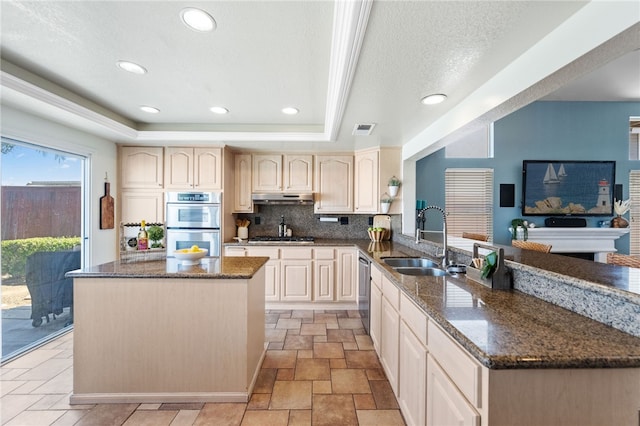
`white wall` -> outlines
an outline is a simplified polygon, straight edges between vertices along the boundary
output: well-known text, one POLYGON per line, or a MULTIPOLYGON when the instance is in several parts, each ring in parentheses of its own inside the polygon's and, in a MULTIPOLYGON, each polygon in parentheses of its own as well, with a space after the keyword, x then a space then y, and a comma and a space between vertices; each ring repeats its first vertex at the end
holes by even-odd
POLYGON ((85 232, 86 255, 85 266, 90 266, 112 261, 117 258, 117 246, 118 226, 110 230, 99 230, 99 199, 104 193, 105 173, 107 173, 111 184, 112 191, 111 195, 115 197, 114 190, 118 187, 117 164, 117 149, 115 143, 24 112, 7 106, 1 105, 1 114, 0 131, 3 136, 88 157, 88 187, 84 193, 88 198, 85 203, 89 210, 87 217, 88 221, 85 232))

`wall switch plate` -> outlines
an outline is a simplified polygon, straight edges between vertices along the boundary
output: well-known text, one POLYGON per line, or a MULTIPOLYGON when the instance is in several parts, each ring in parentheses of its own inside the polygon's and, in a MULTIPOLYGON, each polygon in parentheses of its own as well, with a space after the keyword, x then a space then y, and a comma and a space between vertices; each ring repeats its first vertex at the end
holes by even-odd
POLYGON ((368 226, 373 226, 374 219, 371 215, 368 219, 368 226))
POLYGON ((349 221, 348 223, 348 217, 344 216, 345 217, 340 217, 340 224, 343 225, 348 225, 349 221))
POLYGON ((261 221, 261 218, 258 216, 257 215, 254 219, 254 224, 256 225, 260 225, 261 221))

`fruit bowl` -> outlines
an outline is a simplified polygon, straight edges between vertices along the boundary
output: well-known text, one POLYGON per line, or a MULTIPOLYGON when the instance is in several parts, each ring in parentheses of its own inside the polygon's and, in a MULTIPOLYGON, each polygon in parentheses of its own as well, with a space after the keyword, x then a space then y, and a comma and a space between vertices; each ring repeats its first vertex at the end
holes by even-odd
POLYGON ((373 230, 368 230, 368 233, 371 241, 375 242, 379 242, 383 240, 385 238, 387 229, 383 229, 377 230, 379 229, 375 229, 373 230))
POLYGON ((192 248, 188 249, 183 249, 174 251, 174 256, 181 261, 182 265, 195 265, 199 264, 200 259, 206 256, 209 250, 200 248, 195 249, 192 248))

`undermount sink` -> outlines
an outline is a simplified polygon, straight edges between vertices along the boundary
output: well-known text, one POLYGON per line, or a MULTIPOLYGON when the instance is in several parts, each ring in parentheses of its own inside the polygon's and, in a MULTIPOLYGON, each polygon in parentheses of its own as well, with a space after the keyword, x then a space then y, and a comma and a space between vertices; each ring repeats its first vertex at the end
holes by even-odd
POLYGON ((395 267, 394 270, 401 274, 419 276, 443 276, 448 273, 444 270, 432 267, 395 267))
POLYGON ((439 266, 436 262, 426 258, 384 258, 383 261, 390 266, 394 268, 435 268, 439 266))

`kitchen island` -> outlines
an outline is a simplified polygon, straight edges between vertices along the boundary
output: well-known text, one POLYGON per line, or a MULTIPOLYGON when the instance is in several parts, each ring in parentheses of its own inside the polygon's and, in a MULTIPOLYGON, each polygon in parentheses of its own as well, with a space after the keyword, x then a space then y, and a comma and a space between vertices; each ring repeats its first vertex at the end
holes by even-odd
POLYGON ((117 261, 68 273, 74 280, 75 315, 74 334, 74 388, 70 400, 71 404, 108 403, 248 402, 266 350, 264 334, 264 266, 268 257, 246 257, 241 259, 231 258, 206 258, 196 265, 184 265, 176 259, 129 263, 117 261))

